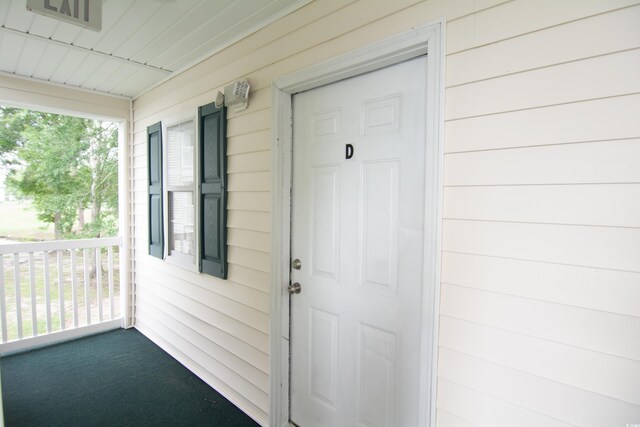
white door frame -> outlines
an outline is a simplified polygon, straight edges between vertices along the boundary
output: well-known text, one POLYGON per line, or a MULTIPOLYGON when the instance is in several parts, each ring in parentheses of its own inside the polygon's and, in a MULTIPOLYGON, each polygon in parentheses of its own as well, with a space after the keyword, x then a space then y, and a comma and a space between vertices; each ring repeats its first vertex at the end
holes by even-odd
POLYGON ((444 20, 421 26, 320 63, 274 81, 272 85, 272 126, 273 138, 272 161, 272 225, 270 370, 270 426, 275 427, 289 426, 289 295, 287 288, 289 284, 292 159, 292 97, 297 93, 402 62, 428 53, 427 70, 426 128, 425 195, 425 222, 424 257, 424 274, 422 310, 420 384, 419 401, 426 403, 420 406, 420 427, 435 426, 435 406, 438 316, 439 299, 442 210, 443 132, 444 80, 444 20))

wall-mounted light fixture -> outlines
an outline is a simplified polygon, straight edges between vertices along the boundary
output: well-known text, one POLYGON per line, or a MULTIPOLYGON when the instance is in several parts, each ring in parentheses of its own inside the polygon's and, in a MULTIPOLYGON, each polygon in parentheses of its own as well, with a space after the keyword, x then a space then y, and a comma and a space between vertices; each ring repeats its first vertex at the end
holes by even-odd
POLYGON ((250 88, 249 82, 245 79, 241 79, 229 85, 224 87, 224 95, 222 92, 218 92, 215 103, 216 107, 220 108, 224 105, 236 112, 244 110, 248 107, 249 90, 250 88))

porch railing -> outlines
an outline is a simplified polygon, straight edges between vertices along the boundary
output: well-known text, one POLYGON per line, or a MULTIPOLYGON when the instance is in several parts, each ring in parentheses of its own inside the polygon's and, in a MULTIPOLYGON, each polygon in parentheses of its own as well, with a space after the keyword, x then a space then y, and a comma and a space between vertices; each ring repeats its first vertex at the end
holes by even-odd
POLYGON ((122 318, 121 309, 119 264, 120 252, 120 238, 110 238, 7 244, 0 244, 0 304, 1 344, 36 337, 116 320, 122 318))

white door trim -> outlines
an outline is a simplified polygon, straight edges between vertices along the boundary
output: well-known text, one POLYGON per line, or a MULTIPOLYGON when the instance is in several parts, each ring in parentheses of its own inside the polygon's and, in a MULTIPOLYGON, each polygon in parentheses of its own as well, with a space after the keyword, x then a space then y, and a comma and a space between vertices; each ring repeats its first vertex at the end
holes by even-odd
POLYGON ((444 70, 444 20, 418 27, 280 78, 272 83, 272 124, 273 138, 272 161, 272 231, 270 368, 270 425, 276 427, 289 426, 289 300, 290 226, 292 154, 292 96, 296 93, 395 64, 428 53, 427 73, 426 134, 425 227, 425 236, 436 237, 424 239, 424 292, 422 304, 420 387, 419 401, 430 403, 420 407, 420 427, 435 426, 435 405, 439 290, 440 286, 440 259, 441 253, 443 142, 444 70))

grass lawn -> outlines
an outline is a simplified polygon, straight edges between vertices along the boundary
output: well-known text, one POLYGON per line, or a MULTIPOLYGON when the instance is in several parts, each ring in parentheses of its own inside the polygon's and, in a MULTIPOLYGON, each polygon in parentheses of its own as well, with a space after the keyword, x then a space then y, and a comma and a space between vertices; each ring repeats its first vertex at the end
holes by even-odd
POLYGON ((31 209, 28 203, 15 202, 0 202, 0 238, 4 238, 12 240, 27 241, 54 240, 55 237, 52 224, 48 224, 40 221, 37 217, 35 211, 31 209))

